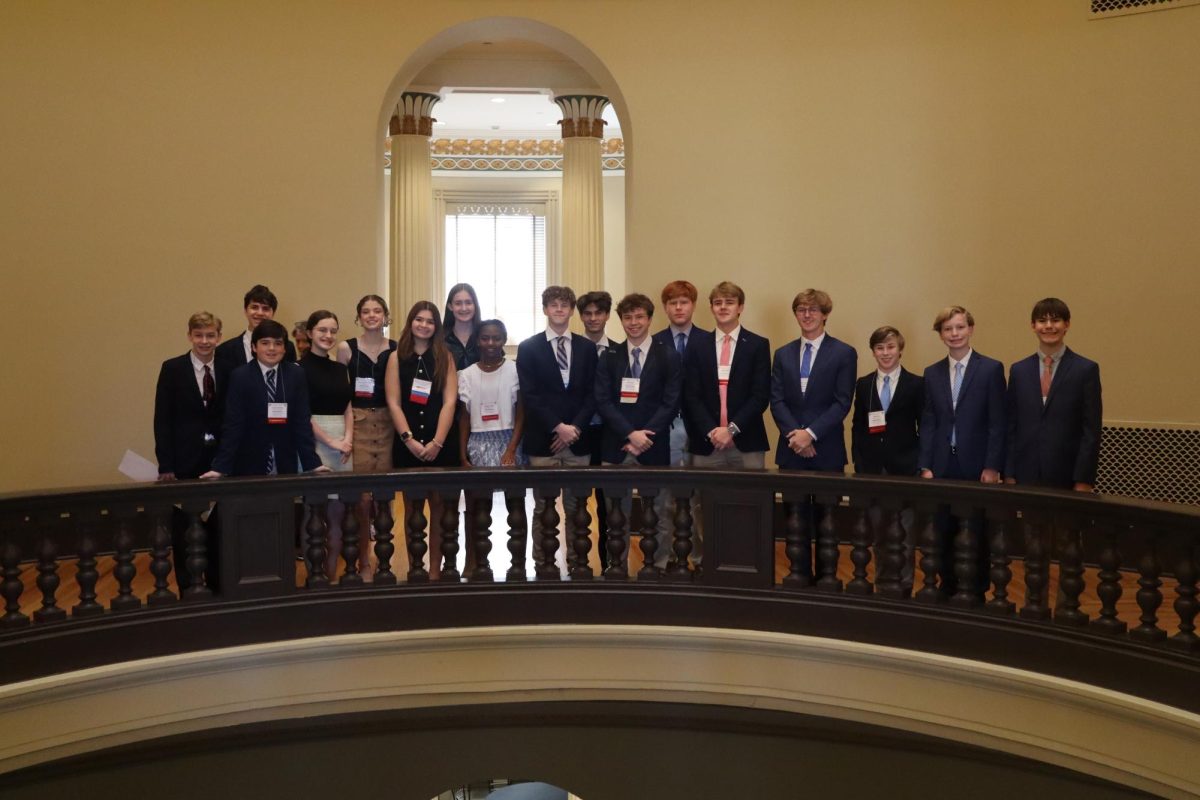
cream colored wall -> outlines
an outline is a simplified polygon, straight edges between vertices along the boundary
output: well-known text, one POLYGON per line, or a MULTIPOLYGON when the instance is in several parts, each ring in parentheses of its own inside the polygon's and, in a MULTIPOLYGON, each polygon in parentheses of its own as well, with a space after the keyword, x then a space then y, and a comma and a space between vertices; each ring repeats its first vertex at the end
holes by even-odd
POLYGON ((3 351, 4 490, 108 482, 126 446, 150 454, 152 393, 159 360, 185 351, 184 322, 192 311, 208 307, 240 331, 242 291, 260 280, 277 290, 286 322, 321 304, 350 317, 355 298, 378 287, 382 242, 380 119, 401 65, 425 42, 455 24, 493 15, 538 19, 577 39, 609 70, 620 90, 629 155, 626 269, 629 289, 651 293, 681 274, 704 288, 727 276, 742 282, 750 297, 745 323, 779 344, 796 332, 787 310, 791 293, 807 284, 826 288, 837 301, 830 331, 859 345, 879 322, 896 323, 910 335, 909 364, 921 366, 940 354, 928 322, 941 304, 960 301, 976 312, 978 350, 1008 361, 1033 349, 1025 322, 1032 300, 1051 293, 1070 300, 1077 320, 1069 341, 1103 363, 1109 419, 1195 422, 1200 378, 1187 368, 1191 337, 1178 334, 1198 295, 1200 169, 1193 143, 1200 117, 1200 7, 1086 22, 1083 2, 1028 0, 1000 3, 675 0, 572 3, 465 0, 454 3, 252 3, 46 2, 0 4, 0 180, 4 329, 21 338, 3 351))

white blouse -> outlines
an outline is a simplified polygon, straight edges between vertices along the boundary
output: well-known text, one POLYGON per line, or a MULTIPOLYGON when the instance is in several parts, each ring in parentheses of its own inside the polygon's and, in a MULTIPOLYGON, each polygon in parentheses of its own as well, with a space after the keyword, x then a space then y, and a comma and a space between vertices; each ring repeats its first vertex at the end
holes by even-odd
POLYGON ((459 399, 470 413, 471 432, 509 430, 514 427, 515 409, 519 393, 519 380, 515 362, 507 359, 495 372, 485 372, 475 363, 458 373, 458 385, 459 399), (498 407, 499 419, 486 421, 482 420, 482 408, 484 404, 494 404, 498 407))

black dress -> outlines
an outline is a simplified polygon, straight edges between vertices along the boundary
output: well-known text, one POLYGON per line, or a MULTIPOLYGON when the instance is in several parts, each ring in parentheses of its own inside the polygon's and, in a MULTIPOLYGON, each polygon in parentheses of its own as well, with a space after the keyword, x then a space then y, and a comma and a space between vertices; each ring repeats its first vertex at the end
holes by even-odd
MULTIPOLYGON (((436 437, 439 416, 443 406, 442 391, 435 387, 430 392, 427 402, 423 404, 412 401, 412 387, 414 378, 419 377, 425 380, 432 380, 432 354, 428 352, 420 355, 414 354, 398 362, 401 408, 415 438, 424 445, 436 437)), ((394 468, 435 467, 454 467, 460 465, 457 421, 456 417, 443 442, 443 446, 433 462, 425 462, 416 458, 398 436, 394 439, 393 452, 394 468)))
POLYGON ((354 408, 387 408, 387 404, 384 384, 388 358, 398 348, 395 340, 387 339, 387 348, 380 353, 376 361, 372 361, 370 357, 360 351, 356 337, 347 340, 351 355, 348 367, 352 389, 357 378, 374 378, 374 394, 370 397, 360 397, 356 394, 351 401, 354 408))
POLYGON ((452 327, 446 330, 445 338, 447 346, 454 360, 456 368, 460 372, 481 359, 478 347, 478 330, 472 332, 465 345, 456 337, 452 327))
POLYGON ((299 361, 299 365, 305 373, 308 387, 312 415, 336 416, 344 414, 347 406, 351 401, 352 390, 346 366, 327 357, 316 356, 311 353, 299 361))

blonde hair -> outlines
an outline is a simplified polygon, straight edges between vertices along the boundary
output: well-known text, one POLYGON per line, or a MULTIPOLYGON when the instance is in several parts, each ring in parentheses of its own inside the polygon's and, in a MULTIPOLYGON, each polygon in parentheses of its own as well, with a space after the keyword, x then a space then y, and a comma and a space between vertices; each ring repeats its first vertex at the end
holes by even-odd
POLYGON ((219 334, 222 329, 222 324, 221 320, 210 312, 202 311, 194 314, 189 318, 188 327, 189 332, 202 328, 215 327, 219 334))
POLYGON ((956 305, 943 308, 936 317, 933 324, 933 330, 940 333, 943 324, 955 315, 960 314, 964 315, 969 327, 974 327, 975 321, 972 314, 961 306, 956 305))

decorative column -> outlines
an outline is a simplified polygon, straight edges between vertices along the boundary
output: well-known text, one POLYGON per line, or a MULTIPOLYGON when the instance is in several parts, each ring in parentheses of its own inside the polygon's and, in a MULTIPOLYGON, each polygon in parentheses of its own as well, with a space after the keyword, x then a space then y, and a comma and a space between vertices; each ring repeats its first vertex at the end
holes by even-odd
POLYGON ((602 288, 604 275, 602 165, 603 112, 609 103, 606 97, 591 95, 564 95, 555 97, 555 102, 562 109, 561 132, 563 141, 562 238, 562 281, 578 294, 602 288))
POLYGON ((437 94, 404 91, 390 122, 391 152, 391 184, 389 234, 390 303, 394 327, 403 322, 409 308, 415 301, 427 299, 439 305, 441 299, 433 296, 438 283, 434 274, 434 242, 435 226, 430 141, 433 119, 430 112, 440 98, 437 94))

